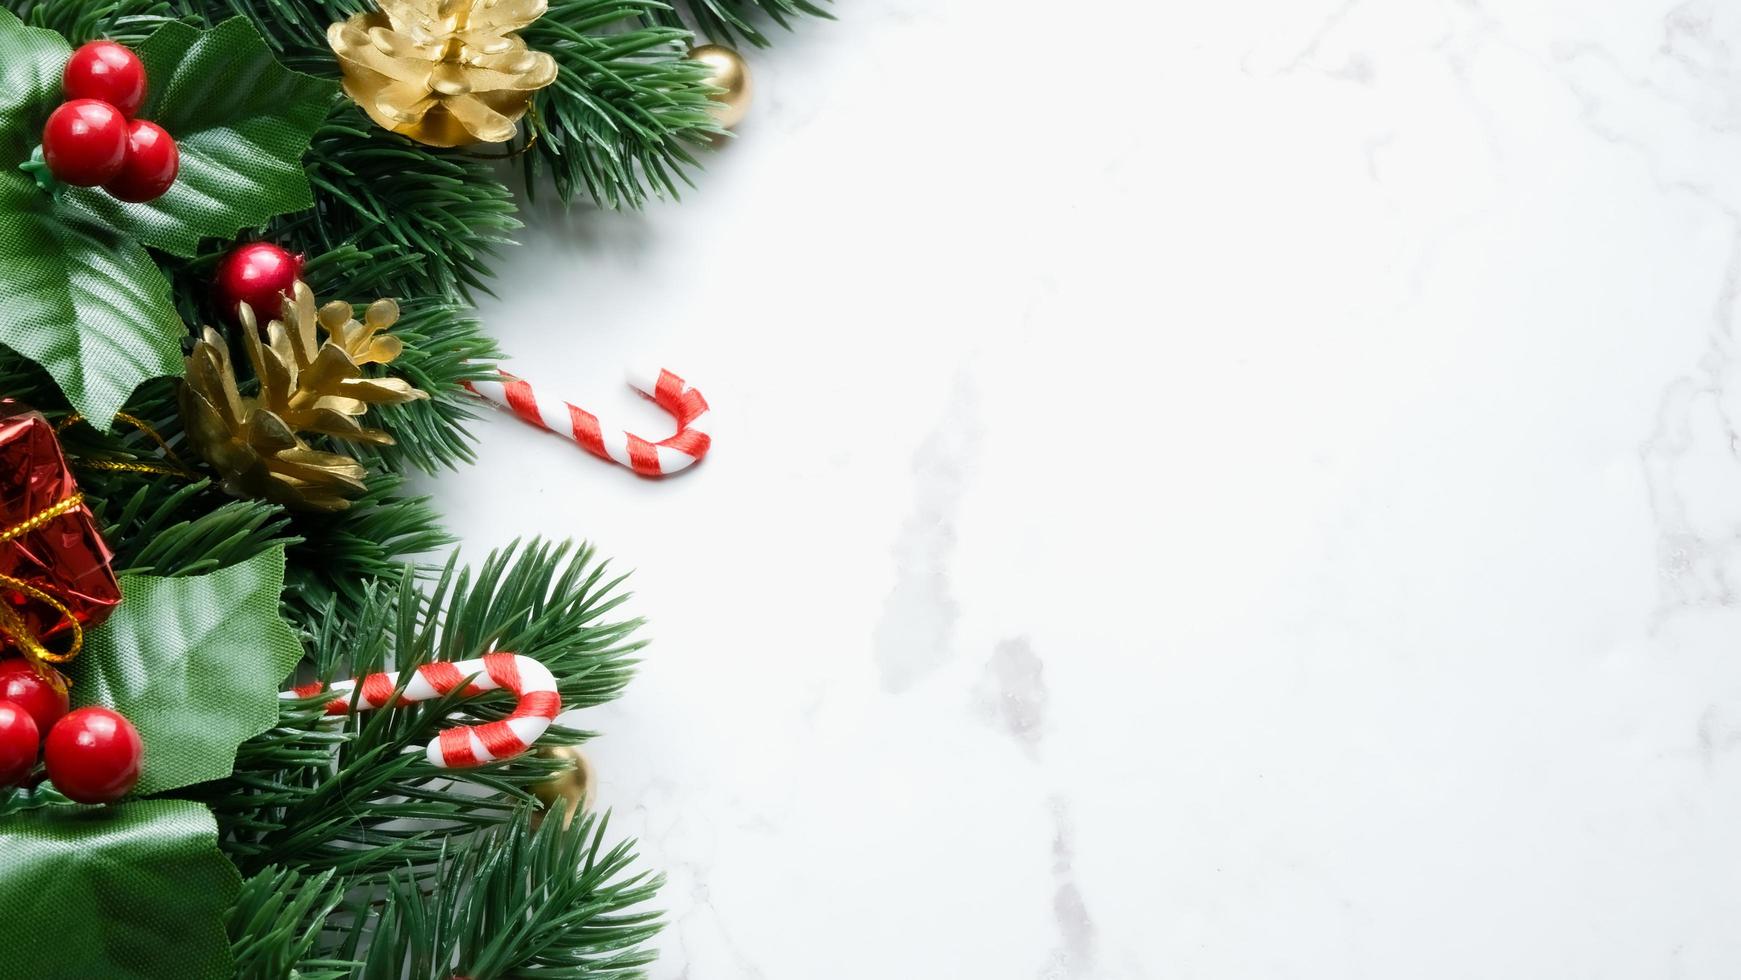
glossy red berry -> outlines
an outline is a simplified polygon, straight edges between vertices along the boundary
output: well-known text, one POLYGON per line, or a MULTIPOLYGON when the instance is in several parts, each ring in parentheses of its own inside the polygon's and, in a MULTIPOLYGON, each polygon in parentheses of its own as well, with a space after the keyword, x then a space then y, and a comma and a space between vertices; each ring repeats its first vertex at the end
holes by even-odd
POLYGON ((232 323, 239 323, 238 304, 244 302, 249 304, 260 327, 279 316, 283 297, 289 294, 302 272, 304 258, 271 243, 257 242, 239 246, 222 260, 217 269, 214 284, 215 301, 221 314, 232 323))
POLYGON ((0 700, 0 788, 16 786, 24 783, 35 766, 41 746, 40 734, 36 723, 24 708, 12 702, 0 700))
POLYGON ((44 758, 49 778, 57 790, 72 800, 82 803, 108 803, 124 797, 138 781, 143 753, 142 741, 135 727, 119 714, 107 708, 93 706, 75 710, 60 720, 50 731, 44 743, 44 758))
POLYGON ((148 202, 162 196, 175 181, 179 168, 179 151, 173 138, 155 123, 143 120, 133 120, 129 125, 129 148, 119 175, 104 184, 104 189, 119 200, 134 203, 148 202))
POLYGON ((67 713, 69 708, 67 694, 36 673, 28 662, 20 657, 0 661, 0 699, 16 704, 30 715, 40 732, 46 733, 67 713))
POLYGON ((96 186, 114 178, 120 171, 125 160, 128 144, 127 120, 117 109, 107 103, 92 99, 79 99, 64 103, 51 114, 44 128, 42 137, 44 160, 51 174, 65 184, 84 187, 96 186))
POLYGON ((85 44, 73 52, 63 72, 63 87, 68 99, 94 99, 108 103, 131 119, 143 105, 147 90, 147 75, 141 60, 128 48, 112 41, 96 40, 85 44))

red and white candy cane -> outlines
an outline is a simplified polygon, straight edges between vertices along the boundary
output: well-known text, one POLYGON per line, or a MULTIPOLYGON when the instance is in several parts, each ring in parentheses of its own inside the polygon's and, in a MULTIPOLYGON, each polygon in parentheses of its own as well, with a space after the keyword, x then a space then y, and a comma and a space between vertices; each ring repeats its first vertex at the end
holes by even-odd
MULTIPOLYGON (((444 730, 426 746, 428 762, 442 768, 470 768, 520 755, 544 733, 562 707, 557 685, 550 671, 537 661, 519 654, 489 653, 481 659, 457 662, 435 661, 418 667, 395 706, 433 700, 454 691, 472 677, 464 692, 469 695, 500 689, 512 690, 520 699, 514 711, 502 720, 444 730)), ((326 704, 326 715, 343 715, 349 713, 353 691, 361 687, 355 703, 359 711, 386 707, 398 684, 399 674, 389 672, 333 683, 329 689, 336 696, 326 704)), ((310 697, 326 689, 317 682, 280 695, 286 698, 310 697)))
POLYGON ((677 420, 677 433, 657 443, 615 427, 606 427, 594 414, 565 401, 541 394, 523 379, 504 373, 502 381, 471 382, 466 386, 477 395, 534 426, 566 436, 595 455, 628 467, 641 476, 655 477, 679 472, 700 461, 710 449, 708 405, 702 394, 672 372, 661 369, 655 374, 628 372, 628 384, 649 397, 677 420))

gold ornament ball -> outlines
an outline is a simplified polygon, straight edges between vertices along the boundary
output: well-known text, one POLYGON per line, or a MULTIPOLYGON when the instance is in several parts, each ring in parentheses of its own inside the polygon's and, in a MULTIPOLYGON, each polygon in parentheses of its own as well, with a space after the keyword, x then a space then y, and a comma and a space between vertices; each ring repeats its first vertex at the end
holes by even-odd
POLYGON ((721 126, 728 129, 734 127, 747 116, 751 104, 753 88, 748 66, 736 51, 722 45, 706 44, 692 49, 688 56, 690 60, 700 63, 709 69, 708 83, 722 91, 713 94, 712 114, 721 126))
POLYGON ((567 808, 563 824, 565 829, 571 824, 576 815, 590 809, 594 775, 591 765, 578 746, 553 746, 537 750, 538 754, 545 758, 567 761, 571 767, 531 787, 532 791, 548 811, 560 801, 564 802, 567 808))

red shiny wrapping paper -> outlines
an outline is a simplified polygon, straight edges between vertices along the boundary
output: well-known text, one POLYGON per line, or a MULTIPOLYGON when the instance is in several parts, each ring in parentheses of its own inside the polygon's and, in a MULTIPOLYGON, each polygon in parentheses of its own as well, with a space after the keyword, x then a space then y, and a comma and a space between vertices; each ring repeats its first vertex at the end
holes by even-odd
MULTIPOLYGON (((85 629, 104 621, 122 597, 111 564, 112 554, 98 531, 88 508, 80 506, 51 520, 42 527, 19 538, 0 543, 0 573, 28 582, 64 603, 85 629)), ((16 402, 0 399, 0 531, 13 527, 77 492, 76 482, 67 464, 52 425, 40 414, 16 402)), ((13 590, 0 590, 0 598, 13 608, 43 644, 51 649, 65 648, 57 641, 72 628, 59 613, 45 603, 13 590)), ((4 636, 0 636, 6 655, 18 652, 4 636)))

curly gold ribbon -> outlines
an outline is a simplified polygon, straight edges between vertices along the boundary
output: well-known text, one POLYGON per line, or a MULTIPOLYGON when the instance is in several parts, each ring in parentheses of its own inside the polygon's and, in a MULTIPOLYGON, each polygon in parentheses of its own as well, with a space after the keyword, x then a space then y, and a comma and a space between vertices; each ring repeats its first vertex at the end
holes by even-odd
MULTIPOLYGON (((64 653, 57 653, 44 646, 19 613, 8 604, 0 603, 0 633, 17 644, 34 671, 59 690, 65 691, 65 679, 50 665, 67 662, 76 657, 82 648, 83 632, 81 624, 66 605, 37 586, 11 575, 0 573, 0 588, 11 589, 43 603, 56 611, 71 627, 72 642, 64 653)), ((53 520, 82 506, 84 502, 81 493, 76 493, 40 511, 23 521, 0 532, 0 544, 5 544, 41 528, 53 520)))
MULTIPOLYGON (((169 462, 165 464, 145 461, 131 461, 80 459, 75 462, 81 468, 111 472, 123 472, 141 474, 175 476, 191 480, 198 479, 198 474, 189 467, 150 424, 137 417, 125 412, 116 412, 115 419, 130 425, 145 435, 160 448, 169 462)), ((73 412, 59 420, 54 427, 57 434, 77 423, 86 420, 82 414, 73 412)))

